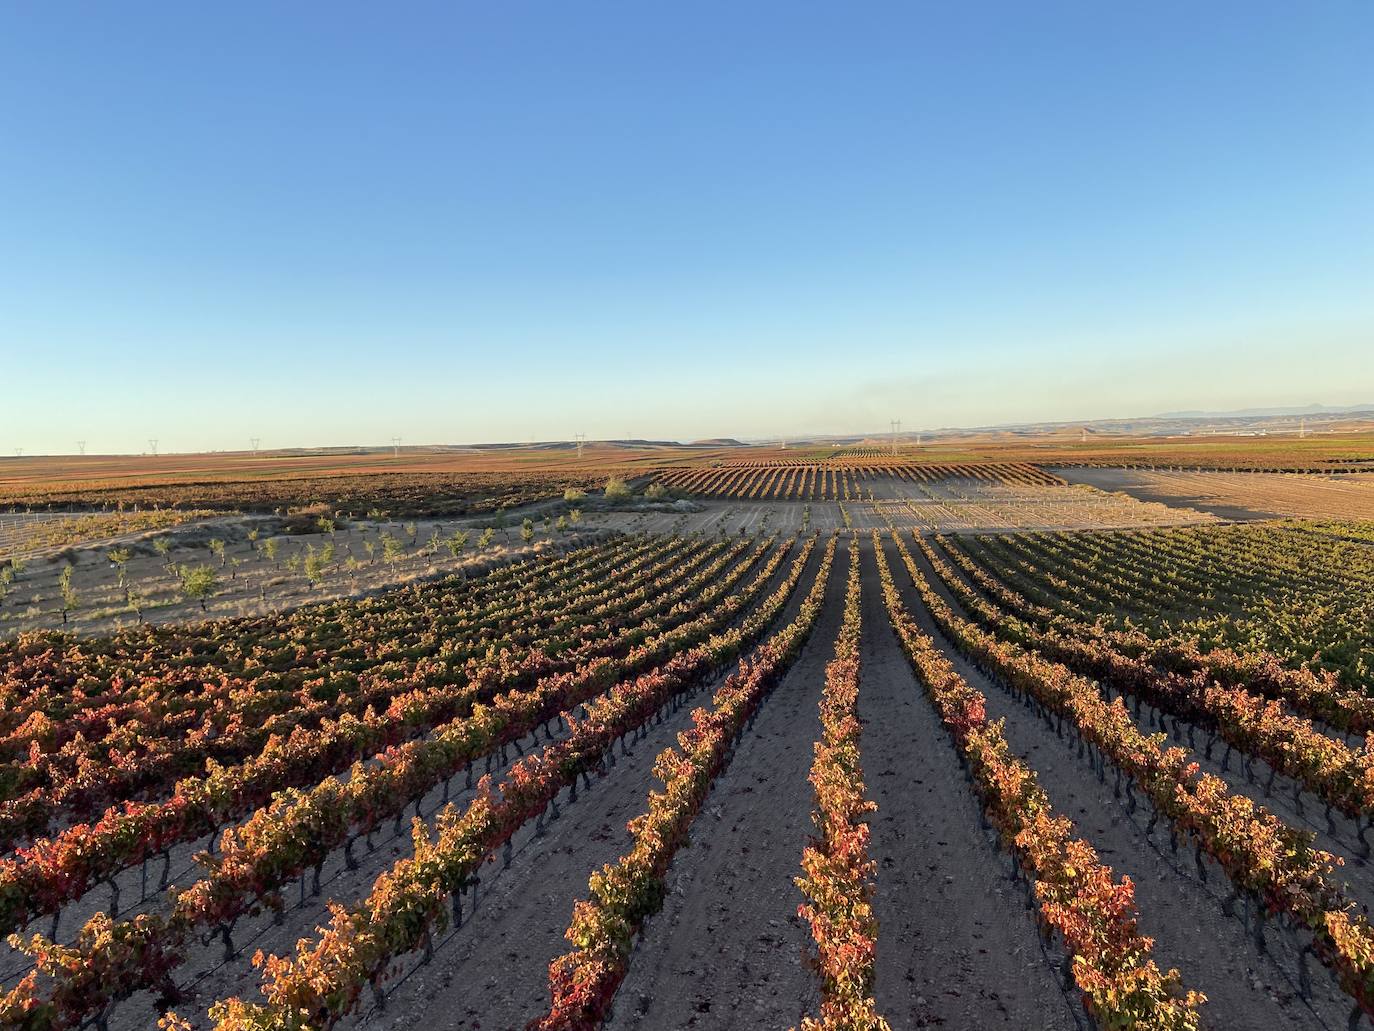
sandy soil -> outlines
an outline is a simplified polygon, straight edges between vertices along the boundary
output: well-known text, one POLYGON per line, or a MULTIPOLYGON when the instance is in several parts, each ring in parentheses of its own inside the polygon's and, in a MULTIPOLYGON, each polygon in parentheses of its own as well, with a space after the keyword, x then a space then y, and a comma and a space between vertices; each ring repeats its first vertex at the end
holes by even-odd
POLYGON ((1024 907, 1022 892, 1009 877, 1007 857, 980 831, 979 804, 963 774, 956 751, 900 649, 883 604, 872 548, 863 542, 864 601, 860 713, 864 720, 863 762, 871 797, 879 805, 873 820, 872 856, 878 864, 876 904, 879 932, 876 1002, 895 1027, 1075 1028, 1076 1009, 1041 947, 1033 915, 1024 907))
MULTIPOLYGON (((872 855, 878 866, 875 904, 880 926, 876 998, 895 1027, 1075 1027, 1071 1009, 1039 945, 1034 924, 1002 870, 996 852, 978 830, 977 811, 952 751, 900 653, 883 609, 870 547, 864 540, 860 562, 865 601, 860 710, 864 720, 863 759, 869 794, 880 806, 873 819, 872 855)), ((807 777, 819 728, 818 703, 842 614, 844 565, 837 554, 825 612, 801 657, 773 694, 727 770, 714 786, 689 851, 674 866, 669 902, 640 947, 610 1028, 786 1029, 817 1009, 817 984, 803 959, 812 952, 808 928, 795 915, 802 896, 793 883, 811 827, 812 797, 807 777)))
MULTIPOLYGON (((625 823, 645 809, 648 791, 661 785, 650 776, 654 759, 690 722, 691 707, 709 703, 710 691, 728 675, 728 670, 631 748, 630 756, 618 756, 616 766, 557 821, 542 840, 527 829, 518 836, 510 870, 489 869, 478 914, 439 948, 433 963, 425 967, 407 966, 413 972, 391 994, 383 1026, 397 1029, 413 1027, 427 1015, 441 1015, 446 1029, 516 1029, 541 1014, 548 1003, 547 974, 549 963, 570 948, 564 937, 574 901, 586 897, 590 873, 620 857, 631 845, 625 823)), ((791 619, 814 578, 820 558, 818 549, 776 625, 791 619)), ((788 566, 785 562, 771 583, 781 582, 788 566)))
MULTIPOLYGON (((1289 936, 1270 923, 1263 952, 1238 915, 1227 915, 1222 906, 1230 890, 1223 873, 1210 865, 1206 882, 1200 878, 1190 852, 1171 853, 1168 830, 1161 826, 1148 836, 1149 812, 1143 803, 1132 813, 1114 797, 1111 783, 1099 783, 1088 759, 1078 759, 1074 746, 961 657, 952 644, 939 633, 889 543, 889 559, 907 607, 952 660, 961 674, 987 697, 989 717, 1006 719, 1005 734, 1013 749, 1034 768, 1057 810, 1073 819, 1079 832, 1120 875, 1130 876, 1136 887, 1142 932, 1154 938, 1157 962, 1180 969, 1185 984, 1208 995, 1207 1026, 1235 1031, 1265 1031, 1276 1028, 1341 1027, 1350 1009, 1350 1001, 1316 963, 1311 964, 1314 1000, 1306 1004, 1297 995, 1299 938, 1289 936)), ((934 573, 918 554, 917 561, 933 583, 934 573)))
POLYGON ((1018 487, 967 480, 949 480, 935 485, 893 481, 879 482, 871 499, 844 501, 777 501, 690 499, 693 512, 619 511, 587 513, 586 524, 622 530, 660 532, 750 533, 770 529, 793 533, 808 529, 826 531, 850 525, 859 529, 885 529, 890 525, 948 532, 1053 529, 1100 529, 1179 525, 1216 521, 1214 516, 1180 506, 1170 506, 1084 486, 1018 487))
POLYGON ((1171 506, 1186 506, 1224 518, 1243 520, 1286 516, 1343 519, 1374 519, 1374 475, 1350 474, 1335 476, 1271 473, 1171 472, 1104 468, 1100 469, 1057 469, 1053 471, 1073 482, 1089 484, 1105 491, 1121 491, 1146 503, 1156 502, 1171 506))
POLYGON ((650 923, 607 1028, 752 1028, 785 1031, 816 1006, 816 982, 803 962, 810 940, 809 929, 796 915, 803 897, 792 881, 800 872, 800 855, 811 831, 812 793, 807 779, 820 726, 818 708, 826 664, 832 655, 843 612, 848 550, 838 548, 827 587, 826 606, 796 662, 769 697, 726 770, 716 780, 692 833, 692 847, 679 855, 668 880, 669 896, 663 912, 650 923))
MULTIPOLYGON (((669 712, 661 724, 648 726, 646 739, 633 746, 573 804, 564 791, 562 816, 539 838, 529 826, 516 835, 510 869, 497 862, 484 869, 475 915, 465 898, 465 923, 437 944, 433 961, 425 966, 416 955, 401 958, 402 978, 391 985, 385 1011, 350 1021, 376 1027, 411 1027, 440 1013, 449 1028, 519 1028, 547 1003, 547 964, 568 947, 562 937, 575 899, 586 895, 588 875, 602 863, 614 861, 629 845, 624 823, 644 808, 654 758, 690 721, 690 708, 709 699, 709 685, 694 692, 688 704, 669 712)), ((375 850, 355 849, 360 868, 348 872, 340 850, 324 867, 320 897, 290 886, 284 891, 289 907, 280 925, 266 915, 240 921, 233 938, 240 955, 226 962, 219 939, 196 946, 177 978, 194 996, 179 1012, 206 1027, 205 1010, 213 1000, 234 994, 254 997, 259 978, 245 959, 257 948, 286 954, 328 916, 326 901, 355 902, 366 895, 377 875, 410 851, 409 812, 401 835, 393 835, 389 823, 375 837, 375 850)), ((111 1023, 113 1031, 130 1031, 151 1026, 156 1016, 145 994, 119 1006, 111 1023)), ((99 889, 64 914, 64 938, 74 931, 78 921, 105 902, 106 892, 99 889)), ((819 563, 818 553, 780 619, 792 617, 819 563)), ((190 846, 173 858, 174 883, 188 883, 190 863, 190 846)), ((422 801, 421 810, 431 828, 444 793, 438 786, 422 801)), ((472 796, 459 777, 450 785, 451 797, 460 805, 472 796)), ((785 561, 761 597, 786 574, 785 561)), ((11 955, 6 965, 12 980, 18 960, 11 955)), ((498 776, 509 765, 497 763, 492 772, 498 776)), ((538 746, 527 738, 523 750, 538 746)), ((512 749, 509 764, 519 758, 512 749)))
POLYGON ((80 634, 106 634, 137 623, 140 617, 119 585, 120 571, 109 555, 119 546, 132 553, 124 568, 127 587, 140 602, 142 619, 155 623, 259 615, 335 598, 360 596, 390 587, 465 571, 469 575, 533 552, 582 544, 602 532, 584 525, 564 532, 546 529, 541 520, 534 520, 535 536, 528 544, 520 538, 520 519, 510 519, 487 546, 477 545, 481 530, 467 520, 419 520, 404 522, 355 521, 341 526, 332 534, 280 535, 278 520, 247 516, 229 516, 153 533, 143 533, 31 557, 0 603, 0 636, 36 629, 63 629, 80 634), (210 565, 220 581, 204 607, 180 594, 176 565, 210 565), (301 563, 308 550, 329 547, 335 552, 318 585, 312 585, 301 563), (78 604, 63 622, 59 577, 69 564, 78 604), (469 533, 468 545, 456 559, 442 543, 433 547, 432 537, 447 538, 461 526, 469 533), (387 534, 401 544, 394 561, 383 558, 383 539, 387 534), (164 557, 153 546, 160 538, 171 545, 164 557), (224 542, 222 556, 211 549, 212 539, 224 542), (275 541, 276 559, 267 556, 268 540, 275 541), (248 538, 254 530, 260 535, 256 543, 248 538))
MULTIPOLYGON (((956 752, 899 649, 880 597, 872 546, 862 538, 863 620, 861 702, 865 780, 878 808, 871 821, 879 930, 876 999, 895 1028, 1041 1028, 1063 1031, 1084 1027, 1078 1005, 1059 978, 1057 946, 1044 946, 1003 852, 980 827, 976 800, 965 781, 956 752)), ((816 1008, 816 979, 806 966, 810 932, 796 917, 801 849, 812 830, 809 773, 823 675, 841 619, 847 551, 837 551, 824 613, 797 662, 770 696, 712 792, 671 872, 666 907, 645 929, 609 1029, 785 1029, 816 1008)), ((1309 1005, 1297 995, 1300 941, 1269 921, 1262 949, 1240 915, 1225 913, 1226 878, 1209 863, 1202 878, 1189 851, 1172 852, 1166 827, 1148 833, 1146 806, 1131 811, 1056 732, 961 658, 935 627, 889 543, 885 547, 907 607, 987 700, 991 717, 1006 719, 1007 740, 1037 771, 1053 802, 1112 867, 1135 882, 1143 932, 1155 938, 1159 963, 1180 968, 1185 985, 1207 993, 1206 1027, 1230 1030, 1343 1027, 1350 1003, 1316 962, 1309 964, 1316 996, 1309 1005)), ((569 947, 563 937, 574 901, 586 896, 588 875, 629 847, 626 821, 644 809, 653 760, 710 695, 699 689, 689 704, 668 712, 574 803, 539 837, 528 827, 516 836, 510 868, 498 861, 484 870, 476 912, 466 898, 464 923, 438 943, 431 962, 403 956, 385 1005, 345 1025, 398 1029, 430 1022, 455 1031, 519 1029, 547 1005, 547 964, 569 947)), ((208 1003, 229 994, 254 996, 259 979, 246 960, 256 948, 285 953, 327 916, 327 901, 357 902, 379 874, 411 849, 407 832, 393 835, 388 824, 350 872, 338 853, 324 866, 322 895, 288 887, 288 911, 279 925, 267 914, 243 920, 233 936, 240 955, 226 962, 219 940, 196 944, 178 978, 195 994, 181 1012, 204 1026, 208 1003)), ((1257 762, 1253 783, 1234 760, 1223 770, 1217 758, 1198 760, 1283 817, 1319 833, 1319 844, 1345 856, 1353 896, 1362 903, 1374 902, 1374 870, 1360 858, 1351 826, 1338 820, 1331 834, 1311 800, 1299 815, 1280 777, 1272 799, 1262 798, 1267 769, 1257 762)), ((781 530, 779 511, 800 512, 799 503, 725 504, 687 513, 587 515, 587 533, 631 519, 684 521, 753 512, 759 525, 781 530)), ((281 575, 227 527, 192 529, 178 547, 205 562, 208 534, 224 534, 245 586, 281 575)), ((448 558, 414 551, 359 589, 375 589, 399 575, 421 576, 448 558)), ((141 996, 117 1008, 112 1031, 153 1027, 152 1002, 141 996)), ((109 898, 103 887, 64 911, 62 940, 109 898)), ((201 841, 175 850, 172 882, 188 883, 201 841)), ((99 553, 76 568, 104 576, 87 590, 113 590, 114 572, 99 553)), ((1001 502, 939 497, 927 501, 970 516, 1001 502)), ((164 560, 152 552, 130 560, 130 576, 158 577, 164 560)), ((141 870, 120 878, 125 916, 142 891, 141 870)), ((816 572, 817 553, 780 620, 790 619, 816 572)), ((282 605, 325 596, 284 581, 282 605)), ((430 826, 444 796, 438 786, 420 806, 430 826)), ((19 975, 20 958, 2 951, 5 985, 19 975)), ((375 525, 353 531, 352 549, 389 528, 375 525)), ((153 864, 147 907, 162 905, 153 864)), ((458 777, 449 790, 459 803, 471 796, 458 777)), ((41 573, 36 563, 19 589, 26 593, 41 573)), ((518 548, 513 540, 483 559, 503 557, 518 548)), ((698 527, 737 534, 739 525, 698 527)))
MULTIPOLYGON (((1374 862, 1364 856, 1359 839, 1359 828, 1354 821, 1334 810, 1327 816, 1323 802, 1309 793, 1300 792, 1303 803, 1301 811, 1294 799, 1297 782, 1283 774, 1275 774, 1270 785, 1271 767, 1261 759, 1252 759, 1248 776, 1239 752, 1227 758, 1225 742, 1218 739, 1210 759, 1206 753, 1207 733, 1184 720, 1162 720, 1160 711, 1142 702, 1137 724, 1143 732, 1151 734, 1167 731, 1170 735, 1169 745, 1185 748, 1202 769, 1226 781, 1231 791, 1264 806, 1289 825, 1314 833, 1316 845, 1340 857, 1344 865, 1338 878, 1346 883, 1353 898, 1367 908, 1374 904, 1374 862)), ((1315 729, 1352 748, 1363 748, 1365 741, 1357 735, 1334 732, 1320 724, 1312 724, 1315 729)), ((917 558, 930 577, 933 571, 923 557, 917 558)), ((973 586, 969 579, 963 578, 965 585, 973 586)), ((942 595, 952 596, 942 588, 942 595)))

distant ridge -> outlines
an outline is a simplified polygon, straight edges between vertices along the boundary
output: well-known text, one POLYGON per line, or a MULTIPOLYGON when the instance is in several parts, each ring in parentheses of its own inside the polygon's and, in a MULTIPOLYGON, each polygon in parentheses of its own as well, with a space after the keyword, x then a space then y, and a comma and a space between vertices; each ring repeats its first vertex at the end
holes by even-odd
POLYGON ((1374 403, 1362 404, 1350 406, 1330 406, 1314 403, 1309 405, 1245 409, 1226 411, 1187 411, 1163 413, 1150 417, 1158 419, 1240 418, 1300 416, 1307 415, 1364 414, 1374 412, 1374 403))

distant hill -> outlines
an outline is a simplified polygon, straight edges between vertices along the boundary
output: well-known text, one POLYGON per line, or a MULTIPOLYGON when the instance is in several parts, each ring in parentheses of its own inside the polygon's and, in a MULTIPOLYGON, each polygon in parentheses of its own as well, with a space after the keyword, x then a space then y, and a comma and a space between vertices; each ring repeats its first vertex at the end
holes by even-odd
POLYGON ((1308 415, 1333 415, 1354 414, 1367 415, 1374 414, 1374 403, 1349 406, 1330 406, 1314 403, 1310 405, 1263 408, 1256 408, 1226 411, 1189 411, 1162 413, 1151 418, 1158 419, 1190 419, 1296 417, 1308 415))

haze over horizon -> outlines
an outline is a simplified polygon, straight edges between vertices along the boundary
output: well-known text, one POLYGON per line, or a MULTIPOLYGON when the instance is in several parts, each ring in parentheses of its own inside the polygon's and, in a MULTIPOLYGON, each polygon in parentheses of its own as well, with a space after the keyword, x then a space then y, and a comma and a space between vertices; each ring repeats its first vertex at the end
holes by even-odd
POLYGON ((919 10, 910 5, 708 4, 674 11, 606 5, 501 7, 242 4, 215 10, 152 2, 131 6, 20 4, 0 12, 0 122, 7 145, 0 173, 0 367, 6 371, 0 452, 139 452, 155 437, 164 451, 365 444, 622 438, 778 437, 879 431, 897 417, 909 428, 1126 418, 1153 412, 1368 403, 1374 396, 1374 74, 1374 6, 1161 3, 1140 10, 1069 2, 919 10))

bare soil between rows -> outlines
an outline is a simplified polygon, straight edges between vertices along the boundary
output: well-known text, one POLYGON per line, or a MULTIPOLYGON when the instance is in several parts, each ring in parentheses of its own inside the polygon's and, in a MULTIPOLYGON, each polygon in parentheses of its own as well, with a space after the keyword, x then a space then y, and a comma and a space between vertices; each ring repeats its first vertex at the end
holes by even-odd
MULTIPOLYGON (((980 808, 952 743, 900 648, 884 608, 872 543, 860 537, 862 760, 868 796, 878 804, 870 819, 878 936, 875 999, 894 1029, 934 1027, 1077 1030, 1089 1027, 1075 991, 1064 983, 1056 944, 1044 940, 1002 848, 980 824, 980 808)), ((796 662, 774 688, 711 792, 669 874, 667 904, 644 929, 607 1029, 786 1030, 819 1008, 819 982, 808 961, 814 951, 808 926, 797 916, 801 852, 813 832, 810 772, 825 672, 841 622, 848 557, 841 540, 820 618, 796 662)), ((1190 850, 1172 851, 1165 826, 1149 833, 1145 802, 1133 812, 1054 729, 966 661, 934 625, 889 540, 883 545, 906 607, 1005 723, 1006 739, 1037 772, 1055 807, 1118 873, 1135 883, 1143 932, 1155 939, 1155 958, 1209 997, 1204 1026, 1231 1031, 1344 1027, 1351 1003, 1313 961, 1311 1003, 1297 993, 1298 939, 1270 923, 1263 947, 1240 914, 1223 909, 1229 887, 1217 867, 1200 876, 1190 850)), ((564 936, 576 900, 588 896, 588 877, 631 847, 625 822, 645 810, 655 756, 671 744, 728 669, 694 691, 685 705, 670 710, 599 777, 539 836, 528 826, 515 837, 509 868, 498 858, 484 869, 476 898, 464 898, 464 922, 437 942, 433 958, 401 957, 382 1006, 371 997, 346 1026, 397 1029, 431 1024, 456 1031, 518 1030, 547 1007, 547 965, 570 947, 564 936)), ((178 978, 193 995, 181 1013, 203 1029, 209 1003, 231 994, 257 998, 258 975, 245 959, 256 949, 286 954, 328 917, 327 900, 357 903, 379 874, 412 850, 407 831, 392 836, 389 825, 348 871, 339 852, 326 864, 320 896, 290 885, 287 912, 278 924, 268 914, 242 921, 234 936, 239 956, 227 962, 218 939, 195 945, 178 978)), ((155 1027, 153 1002, 146 994, 118 1007, 109 1023, 112 1031, 155 1027)), ((819 546, 775 626, 793 618, 819 567, 819 546)), ((104 897, 95 892, 64 915, 64 940, 97 905, 104 897)), ((420 805, 430 826, 444 798, 438 786, 420 805)), ((199 843, 177 850, 173 875, 188 867, 199 843)), ((458 780, 450 795, 461 806, 471 795, 458 780)), ((1365 894, 1374 885, 1362 866, 1354 877, 1365 894)), ((789 557, 759 598, 785 577, 789 557)), ((1248 790, 1232 766, 1229 779, 1237 790, 1248 790)), ((1278 799, 1275 809, 1288 820, 1295 814, 1278 799)))

